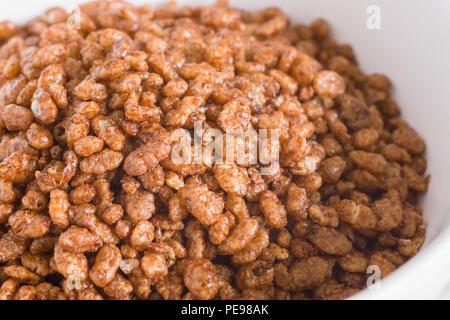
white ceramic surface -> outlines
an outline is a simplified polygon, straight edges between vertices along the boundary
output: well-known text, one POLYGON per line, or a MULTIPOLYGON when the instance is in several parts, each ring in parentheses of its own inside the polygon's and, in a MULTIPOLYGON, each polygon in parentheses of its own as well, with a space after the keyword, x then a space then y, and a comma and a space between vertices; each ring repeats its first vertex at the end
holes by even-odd
MULTIPOLYGON (((268 6, 278 6, 290 15, 292 21, 307 23, 320 16, 326 18, 332 25, 334 35, 338 41, 352 43, 363 69, 367 72, 380 72, 388 74, 394 83, 394 95, 403 111, 403 115, 423 137, 427 144, 428 171, 433 175, 428 194, 422 199, 427 225, 427 241, 419 254, 383 281, 380 290, 366 290, 354 297, 356 299, 435 299, 449 281, 450 274, 450 122, 450 1, 446 0, 250 0, 230 1, 232 5, 251 10, 261 9, 268 6), (381 30, 369 30, 366 26, 368 15, 365 10, 371 5, 377 5, 381 10, 381 30)), ((48 8, 57 5, 65 7, 84 2, 79 0, 17 0, 11 1, 1 0, 0 5, 0 20, 9 19, 18 22, 24 22, 48 8)), ((200 5, 214 3, 210 0, 179 0, 180 4, 200 5)), ((157 4, 166 2, 159 0, 136 0, 130 2, 157 4)))

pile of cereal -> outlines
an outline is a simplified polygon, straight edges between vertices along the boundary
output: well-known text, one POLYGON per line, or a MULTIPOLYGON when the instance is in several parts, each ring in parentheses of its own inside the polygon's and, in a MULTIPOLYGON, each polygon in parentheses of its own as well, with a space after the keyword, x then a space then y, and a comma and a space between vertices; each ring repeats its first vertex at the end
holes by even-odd
MULTIPOLYGON (((162 8, 136 7, 123 1, 99 1, 86 4, 71 13, 56 7, 20 27, 8 21, 0 24, 0 299, 343 299, 366 287, 371 270, 378 270, 384 278, 417 252, 424 242, 425 228, 417 197, 426 191, 430 177, 425 177, 424 141, 403 119, 389 92, 392 84, 384 74, 365 75, 359 68, 351 46, 337 44, 329 35, 329 25, 321 18, 309 25, 290 25, 287 15, 275 7, 253 13, 231 8, 223 0, 210 7, 178 7, 172 2, 162 8), (279 165, 269 174, 260 173, 266 164, 252 162, 250 158, 237 160, 243 149, 230 150, 235 161, 223 163, 174 161, 173 150, 181 138, 175 133, 188 132, 194 137, 194 123, 222 131, 276 129, 279 134, 279 165)), ((213 141, 203 138, 203 148, 213 141)))

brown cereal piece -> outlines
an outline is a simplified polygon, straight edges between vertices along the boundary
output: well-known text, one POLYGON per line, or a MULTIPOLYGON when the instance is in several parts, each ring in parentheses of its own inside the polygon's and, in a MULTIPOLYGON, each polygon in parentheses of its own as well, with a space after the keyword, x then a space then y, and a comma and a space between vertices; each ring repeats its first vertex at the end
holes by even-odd
POLYGON ((268 224, 272 227, 278 229, 284 227, 287 223, 287 214, 286 210, 284 206, 278 198, 275 193, 269 191, 265 191, 261 194, 260 201, 260 206, 268 224))
POLYGON ((106 87, 102 83, 97 83, 92 79, 85 79, 75 87, 73 93, 79 98, 84 101, 93 100, 97 102, 103 101, 107 98, 108 94, 106 87))
POLYGON ((33 254, 38 254, 45 253, 51 251, 54 247, 57 241, 58 240, 56 236, 53 236, 48 234, 40 238, 34 239, 33 240, 29 248, 30 252, 33 254))
POLYGON ((101 175, 107 172, 115 169, 119 167, 123 160, 123 154, 109 149, 105 149, 101 151, 83 159, 80 163, 80 170, 87 174, 92 174, 101 175))
MULTIPOLYGON (((64 152, 63 157, 64 162, 58 160, 56 161, 51 161, 49 165, 45 167, 43 171, 36 171, 35 174, 36 180, 40 190, 47 193, 56 188, 64 188, 66 185, 72 178, 75 175, 78 164, 78 160, 75 153, 69 149, 68 151, 64 152)), ((60 159, 59 153, 54 155, 60 159)), ((54 150, 58 153, 58 149, 54 150)))
POLYGON ((155 212, 154 195, 147 191, 142 190, 138 190, 135 194, 125 194, 125 209, 126 213, 130 216, 133 221, 136 222, 149 219, 153 214, 155 212))
POLYGON ((132 226, 133 226, 131 222, 127 220, 121 219, 116 223, 116 224, 114 228, 114 232, 119 238, 120 239, 125 239, 130 235, 132 230, 132 226))
POLYGON ((402 221, 395 231, 401 238, 411 238, 415 235, 418 230, 419 226, 423 224, 423 219, 420 214, 413 210, 408 208, 407 207, 404 211, 402 221))
POLYGON ((37 166, 37 159, 31 155, 26 153, 18 152, 14 152, 0 163, 0 178, 12 183, 23 184, 27 182, 31 181, 37 166))
POLYGON ((162 94, 169 97, 179 97, 183 96, 186 92, 188 88, 188 84, 185 80, 181 79, 174 79, 170 81, 162 88, 162 94))
POLYGON ((306 240, 302 239, 294 238, 290 243, 289 249, 292 255, 299 259, 302 259, 317 255, 318 254, 318 250, 306 240))
POLYGON ((164 171, 161 166, 157 165, 157 166, 148 172, 142 175, 138 176, 139 181, 141 182, 143 187, 147 190, 152 192, 156 192, 160 191, 163 186, 164 186, 166 173, 164 171))
POLYGON ((74 205, 91 202, 94 199, 95 195, 95 189, 92 185, 86 184, 78 186, 76 188, 72 189, 70 193, 69 194, 69 198, 72 204, 76 204, 74 205))
POLYGON ((224 208, 224 200, 219 196, 210 190, 204 185, 196 183, 185 184, 185 186, 177 192, 183 201, 187 210, 197 219, 203 224, 210 225, 217 221, 224 208))
POLYGON ((363 253, 360 252, 356 250, 352 250, 349 254, 339 257, 337 261, 340 267, 349 272, 366 272, 368 264, 368 260, 363 253))
POLYGON ((405 166, 403 167, 402 168, 402 174, 404 178, 405 178, 409 188, 416 191, 421 192, 426 192, 428 188, 429 179, 431 179, 428 177, 424 178, 419 174, 412 168, 409 166, 405 166))
MULTIPOLYGON (((325 259, 318 257, 312 257, 297 261, 293 263, 289 270, 289 276, 288 278, 290 282, 288 288, 291 287, 295 291, 302 291, 311 289, 315 288, 325 281, 329 274, 329 263, 325 259)), ((275 281, 278 282, 281 280, 277 280, 277 276, 275 272, 275 281)))
POLYGON ((290 254, 288 250, 285 248, 280 247, 280 246, 275 243, 271 242, 273 243, 270 243, 268 249, 267 249, 273 257, 277 260, 286 260, 286 259, 290 258, 290 254))
POLYGON ((23 197, 21 201, 24 208, 29 210, 36 211, 42 211, 47 207, 48 201, 47 196, 42 192, 34 190, 29 190, 23 197))
POLYGON ((112 204, 112 205, 102 212, 102 220, 106 223, 110 225, 113 225, 123 217, 124 211, 123 207, 119 204, 112 204))
POLYGON ((15 202, 19 196, 19 191, 14 187, 13 183, 0 179, 0 202, 8 204, 15 202))
POLYGON ((93 203, 97 208, 97 212, 102 214, 104 210, 105 210, 111 206, 114 199, 114 194, 112 190, 111 191, 111 186, 109 181, 105 179, 98 179, 94 181, 93 180, 92 185, 95 189, 95 196, 92 201, 93 203))
POLYGON ((362 273, 354 273, 348 272, 344 270, 339 270, 337 274, 337 280, 338 282, 343 284, 346 288, 350 289, 350 288, 354 290, 356 292, 363 289, 367 286, 367 281, 365 275, 362 273))
POLYGON ((70 215, 72 218, 73 223, 81 227, 87 228, 90 232, 98 236, 104 243, 109 244, 115 244, 118 242, 118 238, 116 234, 111 230, 109 226, 103 223, 97 218, 95 214, 96 208, 91 204, 83 204, 79 205, 70 207, 70 215))
POLYGON ((0 223, 6 223, 14 211, 14 205, 12 204, 0 204, 0 223))
POLYGON ((238 288, 243 289, 255 289, 267 287, 272 285, 274 276, 274 268, 262 261, 257 260, 241 266, 236 274, 236 281, 238 288))
POLYGON ((284 248, 288 248, 290 244, 292 239, 292 235, 291 235, 289 230, 284 228, 280 230, 279 231, 276 240, 277 244, 282 247, 284 248))
POLYGON ((317 18, 312 22, 311 27, 312 32, 316 38, 325 38, 329 35, 330 27, 326 20, 325 20, 322 18, 317 18))
POLYGON ((158 281, 155 286, 157 292, 161 295, 164 300, 176 300, 180 299, 184 288, 183 282, 183 278, 177 275, 170 274, 158 281))
POLYGON ((67 91, 64 86, 56 84, 54 84, 49 88, 49 92, 56 105, 60 108, 66 108, 68 104, 67 91))
POLYGON ((45 125, 50 125, 56 121, 58 116, 58 109, 49 92, 44 89, 37 89, 34 94, 32 99, 31 110, 35 118, 40 122, 45 125))
POLYGON ((368 266, 374 266, 379 268, 381 275, 380 273, 381 278, 384 278, 394 271, 396 267, 393 263, 392 263, 381 254, 383 253, 376 252, 369 257, 368 266))
POLYGON ((336 183, 339 181, 347 166, 347 162, 343 158, 339 156, 333 156, 335 157, 328 158, 321 162, 320 170, 321 176, 324 182, 332 184, 336 183))
POLYGON ((71 226, 68 230, 64 232, 59 236, 58 243, 63 249, 75 253, 94 252, 98 250, 102 243, 100 239, 97 235, 91 233, 88 229, 75 226, 71 226))
POLYGON ((286 208, 287 212, 294 220, 299 221, 307 218, 307 212, 309 205, 309 201, 306 190, 297 186, 296 184, 290 183, 287 188, 286 203, 286 208))
POLYGON ((406 149, 411 153, 415 155, 421 155, 425 149, 425 145, 423 141, 415 130, 409 126, 405 124, 398 127, 392 134, 392 141, 400 147, 406 149))
POLYGON ((152 243, 155 236, 155 228, 153 224, 148 221, 142 220, 137 223, 130 236, 130 240, 131 244, 135 249, 139 251, 143 251, 149 249, 152 243))
POLYGON ((311 193, 317 191, 322 185, 323 180, 320 174, 316 172, 309 175, 297 177, 295 181, 298 186, 303 188, 309 193, 311 193))
POLYGON ((105 245, 98 252, 96 256, 95 261, 89 272, 89 277, 92 282, 99 287, 103 288, 112 282, 115 278, 121 262, 122 258, 120 251, 116 246, 112 245, 105 245))
POLYGON ((301 87, 305 87, 313 84, 313 82, 317 73, 323 69, 320 63, 312 57, 304 53, 299 53, 298 57, 294 62, 292 68, 292 72, 291 70, 293 76, 298 82, 301 87))
POLYGON ((372 194, 376 192, 378 188, 378 181, 376 177, 368 171, 356 169, 349 173, 348 178, 351 182, 353 182, 358 190, 365 193, 372 194))
POLYGON ((359 291, 355 288, 348 288, 334 280, 329 280, 318 287, 314 291, 314 298, 322 300, 343 300, 359 291))
POLYGON ((260 256, 264 249, 268 248, 269 242, 269 236, 266 231, 261 229, 257 231, 255 235, 248 243, 243 249, 232 255, 232 259, 233 263, 240 265, 241 264, 245 264, 256 260, 260 256))
POLYGON ((363 149, 369 148, 371 146, 376 144, 380 136, 380 135, 375 129, 369 128, 364 128, 354 133, 353 138, 353 143, 356 148, 363 149))
POLYGON ((180 189, 184 186, 184 179, 178 174, 172 171, 168 171, 165 175, 165 183, 170 187, 178 191, 180 189))
POLYGON ((279 135, 281 139, 287 138, 289 134, 288 127, 289 129, 289 121, 281 111, 277 111, 271 114, 265 114, 258 115, 258 119, 257 126, 260 129, 275 130, 279 130, 279 135))
POLYGON ((343 120, 348 126, 351 130, 357 130, 362 129, 368 127, 369 123, 369 110, 367 106, 359 99, 348 94, 344 94, 341 98, 341 106, 340 115, 343 120))
MULTIPOLYGON (((139 261, 136 260, 137 265, 138 266, 133 268, 131 272, 129 273, 128 277, 134 288, 134 292, 139 298, 144 299, 148 299, 151 292, 151 285, 153 284, 154 280, 150 279, 147 279, 143 271, 139 266, 139 261)), ((122 262, 124 261, 123 259, 122 262)))
POLYGON ((36 288, 30 285, 22 285, 17 291, 14 297, 14 300, 35 300, 36 292, 36 288))
POLYGON ((19 30, 18 26, 14 23, 10 21, 2 21, 0 24, 0 37, 3 41, 4 40, 8 39, 14 36, 19 30))
POLYGON ((296 80, 287 74, 282 71, 274 69, 270 70, 270 75, 279 83, 281 88, 282 88, 282 94, 291 95, 295 95, 298 89, 298 84, 296 80))
POLYGON ((403 255, 408 257, 416 255, 418 251, 419 251, 425 240, 425 238, 423 235, 419 235, 411 239, 400 239, 398 243, 397 249, 399 253, 403 255))
POLYGON ((60 273, 67 279, 71 279, 75 281, 86 280, 88 276, 88 262, 84 254, 80 253, 74 253, 64 250, 61 246, 57 245, 55 247, 53 259, 54 261, 56 270, 60 273))
POLYGON ((61 64, 53 64, 48 66, 42 71, 38 80, 38 88, 42 88, 48 91, 49 90, 55 85, 63 85, 66 80, 66 77, 63 65, 61 64))
POLYGON ((349 157, 351 161, 355 163, 357 166, 374 174, 382 174, 386 172, 388 164, 386 160, 382 155, 358 150, 357 151, 353 151, 349 153, 349 157))
POLYGON ((159 123, 161 110, 154 106, 145 106, 134 103, 130 101, 127 101, 124 106, 125 116, 127 120, 139 123, 146 121, 152 122, 156 121, 159 123))
POLYGON ((261 193, 267 189, 267 186, 259 171, 255 168, 249 168, 248 171, 250 182, 246 196, 246 198, 250 201, 258 201, 261 194, 261 193))
POLYGON ((187 96, 182 99, 176 104, 175 108, 169 111, 165 116, 163 122, 165 126, 181 127, 185 125, 188 121, 190 116, 196 113, 200 107, 202 107, 204 103, 204 99, 200 97, 194 96, 187 96))
POLYGON ((129 299, 131 292, 132 294, 133 288, 131 282, 126 279, 118 273, 116 273, 115 276, 112 281, 103 288, 106 295, 109 297, 116 299, 129 299))
POLYGON ((336 207, 337 212, 341 220, 346 222, 353 226, 357 229, 362 230, 367 230, 375 228, 377 224, 377 218, 375 214, 372 209, 363 204, 358 204, 351 200, 344 200, 339 201, 336 207))
POLYGON ((91 120, 91 125, 92 129, 96 135, 104 141, 106 145, 114 151, 120 151, 123 149, 125 141, 125 135, 121 131, 114 120, 110 117, 99 115, 91 120))
POLYGON ((338 113, 334 110, 329 110, 325 113, 324 118, 328 126, 325 130, 324 133, 328 132, 328 128, 329 126, 330 131, 334 134, 337 140, 341 143, 345 145, 347 145, 351 143, 351 136, 348 132, 348 128, 340 118, 338 113))
POLYGON ((66 297, 61 288, 54 286, 47 282, 42 282, 35 287, 36 289, 36 298, 39 300, 66 300, 66 297))
POLYGON ((22 106, 12 104, 6 106, 1 109, 1 117, 8 131, 17 131, 24 130, 28 129, 34 117, 32 112, 28 109, 22 106))
POLYGON ((128 174, 132 176, 139 176, 145 174, 157 166, 159 162, 168 157, 170 152, 170 145, 164 141, 158 140, 146 144, 129 154, 124 163, 124 171, 128 174))
POLYGON ((73 146, 74 150, 79 156, 84 157, 88 157, 96 153, 100 152, 103 148, 104 144, 103 140, 97 137, 93 136, 85 136, 75 141, 73 146))
POLYGON ((322 206, 314 204, 312 205, 311 205, 308 212, 309 214, 310 219, 316 223, 322 226, 327 226, 333 228, 337 227, 339 223, 339 219, 336 210, 330 207, 322 206))
POLYGON ((38 238, 44 235, 49 231, 51 222, 50 218, 48 216, 35 212, 27 210, 19 210, 14 213, 9 217, 8 222, 11 227, 12 231, 17 235, 26 238, 38 238))
POLYGON ((40 150, 46 149, 52 146, 53 144, 53 136, 51 132, 46 128, 35 123, 32 123, 28 128, 26 135, 28 143, 34 148, 40 150))
POLYGON ((229 220, 226 215, 221 215, 216 222, 211 225, 210 225, 208 233, 209 233, 209 238, 212 243, 216 245, 220 244, 221 243, 225 240, 229 233, 230 228, 230 224, 229 220))
POLYGON ((186 266, 184 273, 184 282, 192 296, 198 299, 205 300, 209 300, 215 297, 218 291, 219 287, 219 283, 217 277, 217 273, 213 265, 210 261, 200 258, 189 260, 186 266))
POLYGON ((403 212, 401 205, 395 201, 388 199, 381 199, 383 200, 378 200, 372 203, 371 208, 376 216, 378 221, 377 220, 376 229, 382 231, 387 231, 391 230, 396 227, 400 224, 402 220, 403 212))
POLYGON ((320 71, 315 75, 313 84, 314 88, 318 95, 324 98, 334 98, 344 93, 345 91, 345 83, 343 78, 337 73, 333 71, 320 71))
POLYGON ((29 252, 25 252, 21 257, 21 261, 23 266, 40 276, 44 277, 50 275, 51 271, 49 264, 49 256, 40 254, 33 254, 29 252))
POLYGON ((66 191, 58 189, 54 189, 50 191, 49 213, 52 223, 59 227, 64 228, 68 227, 70 223, 69 209, 70 207, 69 196, 66 191))
POLYGON ((40 282, 41 281, 41 277, 33 272, 22 266, 7 266, 4 271, 6 275, 12 278, 18 279, 21 283, 27 283, 36 284, 40 282))
MULTIPOLYGON (((86 118, 90 120, 97 116, 100 113, 101 109, 100 105, 97 102, 93 101, 89 101, 85 102, 80 102, 76 105, 75 110, 76 113, 84 115, 86 118)), ((110 105, 111 109, 115 109, 111 107, 110 105)))
POLYGON ((240 221, 231 232, 227 239, 217 247, 220 254, 234 254, 245 248, 248 243, 255 237, 258 229, 258 224, 257 220, 250 218, 245 218, 240 221))
POLYGON ((189 213, 181 198, 177 195, 175 193, 169 200, 169 218, 173 221, 175 222, 184 220, 188 215, 189 213))
POLYGON ((15 54, 13 56, 12 54, 8 60, 4 60, 3 63, 2 67, 3 67, 2 73, 3 77, 7 79, 11 79, 15 77, 19 74, 20 70, 20 59, 19 55, 15 54))
POLYGON ((227 193, 242 197, 242 196, 246 195, 248 186, 250 182, 247 173, 246 169, 238 166, 233 163, 231 164, 215 164, 213 169, 215 177, 221 188, 227 193))
POLYGON ((245 202, 244 198, 242 198, 232 194, 228 194, 226 195, 225 204, 225 209, 232 213, 235 218, 239 221, 240 221, 245 218, 249 217, 249 214, 247 206, 245 202))
POLYGON ((408 152, 404 149, 399 147, 395 144, 389 144, 385 146, 380 150, 382 155, 389 161, 394 161, 402 163, 411 163, 412 161, 411 157, 408 152))
POLYGON ((188 257, 193 258, 201 258, 205 255, 206 247, 205 235, 205 231, 199 221, 195 220, 189 220, 184 231, 184 233, 188 241, 187 240, 188 257))
POLYGON ((103 296, 94 288, 86 288, 79 291, 77 297, 78 300, 103 300, 103 296))
POLYGON ((352 248, 352 243, 346 238, 344 234, 337 230, 329 228, 316 225, 311 228, 308 238, 312 243, 322 251, 328 254, 335 255, 344 255, 348 253, 352 248))
POLYGON ((391 82, 387 76, 383 74, 371 74, 367 79, 367 85, 372 88, 379 90, 389 90, 391 86, 391 82))
POLYGON ((324 114, 324 109, 322 105, 319 100, 313 99, 315 100, 306 101, 302 106, 309 120, 317 120, 322 118, 324 114))
POLYGON ((168 267, 167 267, 164 255, 160 254, 151 253, 147 252, 141 259, 141 267, 144 272, 146 277, 150 279, 156 279, 164 277, 168 274, 168 267))
POLYGON ((0 288, 0 300, 13 300, 14 297, 17 289, 19 286, 19 282, 17 279, 11 278, 3 282, 0 288))

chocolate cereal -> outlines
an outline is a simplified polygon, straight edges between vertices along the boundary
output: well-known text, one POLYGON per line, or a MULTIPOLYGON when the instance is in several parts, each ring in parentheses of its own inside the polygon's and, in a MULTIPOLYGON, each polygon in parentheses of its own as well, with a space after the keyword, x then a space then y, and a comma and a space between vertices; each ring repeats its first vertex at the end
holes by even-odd
POLYGON ((148 5, 137 7, 123 1, 97 1, 81 5, 78 20, 61 8, 52 8, 22 26, 6 21, 0 23, 0 300, 199 299, 344 299, 367 287, 374 275, 384 278, 417 253, 425 240, 425 229, 418 198, 427 191, 425 144, 418 134, 400 115, 400 109, 390 95, 392 82, 383 74, 366 75, 359 67, 352 46, 335 42, 326 21, 318 18, 310 25, 298 24, 274 6, 254 13, 229 7, 225 0, 221 0, 209 7, 178 6, 171 2, 159 8, 148 5), (239 144, 228 151, 226 161, 216 161, 220 153, 204 156, 214 143, 226 145, 236 137, 239 144), (245 152, 254 136, 264 159, 245 152), (223 133, 223 140, 208 135, 203 132, 223 133), (248 132, 250 136, 240 139, 236 132, 248 132), (181 153, 175 152, 183 141, 187 143, 181 153), (203 152, 203 161, 195 161, 197 152, 203 152))

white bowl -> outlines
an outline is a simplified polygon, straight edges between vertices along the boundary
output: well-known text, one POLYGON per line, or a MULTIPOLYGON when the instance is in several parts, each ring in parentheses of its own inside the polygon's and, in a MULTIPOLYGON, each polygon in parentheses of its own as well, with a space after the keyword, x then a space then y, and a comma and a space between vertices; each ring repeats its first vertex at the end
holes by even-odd
MULTIPOLYGON (((293 22, 310 23, 315 17, 324 17, 329 21, 333 29, 333 34, 338 41, 352 43, 363 70, 368 73, 379 72, 388 74, 394 84, 394 95, 402 110, 403 116, 423 137, 427 145, 428 172, 433 175, 428 193, 423 200, 422 205, 427 226, 427 239, 420 253, 388 277, 382 281, 380 290, 366 290, 354 296, 354 299, 435 299, 450 280, 450 109, 449 103, 450 99, 450 1, 444 0, 338 0, 230 0, 232 5, 250 10, 257 10, 269 6, 278 6, 288 14, 293 22), (369 30, 366 23, 369 16, 366 9, 373 4, 381 9, 381 30, 369 30)), ((18 22, 24 22, 52 6, 62 6, 66 7, 85 2, 85 0, 16 0, 0 2, 0 20, 8 19, 18 22)), ((215 0, 178 0, 178 4, 201 5, 212 4, 215 0)), ((167 1, 136 0, 131 2, 139 4, 148 3, 157 5, 167 1)))

